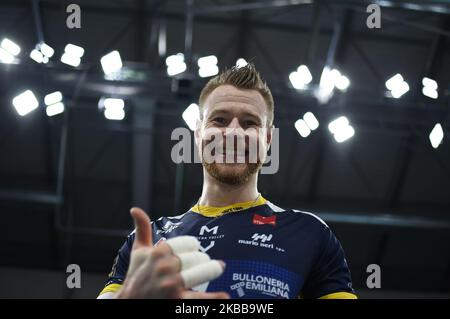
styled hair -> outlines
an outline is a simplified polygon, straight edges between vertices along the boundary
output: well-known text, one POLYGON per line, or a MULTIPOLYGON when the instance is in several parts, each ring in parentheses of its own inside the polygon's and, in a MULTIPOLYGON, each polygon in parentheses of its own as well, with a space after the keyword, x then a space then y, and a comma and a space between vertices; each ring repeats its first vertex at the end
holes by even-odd
POLYGON ((205 101, 214 89, 222 85, 231 85, 239 89, 243 89, 256 90, 261 94, 267 105, 268 111, 268 120, 267 126, 272 126, 274 118, 274 103, 272 94, 269 88, 256 69, 254 63, 248 63, 247 65, 239 68, 237 67, 233 67, 224 71, 210 80, 201 91, 199 99, 200 117, 202 120, 204 105, 205 101))

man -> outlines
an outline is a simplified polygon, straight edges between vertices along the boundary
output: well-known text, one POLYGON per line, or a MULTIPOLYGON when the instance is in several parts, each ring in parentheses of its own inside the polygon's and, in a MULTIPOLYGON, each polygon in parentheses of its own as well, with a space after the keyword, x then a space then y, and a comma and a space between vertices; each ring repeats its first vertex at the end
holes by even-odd
POLYGON ((195 140, 202 158, 204 183, 201 196, 196 205, 184 214, 174 217, 164 217, 151 223, 146 213, 135 207, 131 211, 136 228, 119 251, 107 284, 98 298, 317 298, 356 298, 352 289, 350 274, 341 245, 327 225, 318 217, 310 213, 278 207, 261 196, 257 189, 258 174, 272 141, 273 132, 274 104, 271 92, 251 63, 244 67, 230 69, 210 80, 201 92, 199 100, 200 120, 195 131, 195 140), (212 162, 207 160, 203 152, 215 140, 216 147, 212 162), (236 145, 229 143, 228 135, 245 141, 243 151, 238 151, 236 145), (252 141, 257 144, 258 154, 255 161, 251 161, 249 152, 252 141), (211 132, 218 132, 225 138, 225 142, 216 135, 212 138, 211 132), (230 157, 235 161, 217 160, 230 157))

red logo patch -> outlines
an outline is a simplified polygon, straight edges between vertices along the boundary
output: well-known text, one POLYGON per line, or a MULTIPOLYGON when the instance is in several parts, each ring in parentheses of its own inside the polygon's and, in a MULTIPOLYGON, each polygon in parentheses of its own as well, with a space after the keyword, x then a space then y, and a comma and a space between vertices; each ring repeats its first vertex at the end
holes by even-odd
POLYGON ((276 215, 270 216, 267 217, 256 214, 254 214, 253 219, 253 224, 258 225, 270 224, 275 226, 276 222, 276 215))

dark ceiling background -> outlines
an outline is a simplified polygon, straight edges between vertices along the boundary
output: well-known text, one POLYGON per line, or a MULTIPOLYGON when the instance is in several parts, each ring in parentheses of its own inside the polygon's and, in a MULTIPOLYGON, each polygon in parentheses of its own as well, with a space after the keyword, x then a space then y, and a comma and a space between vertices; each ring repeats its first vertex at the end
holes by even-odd
POLYGON ((41 25, 45 41, 55 49, 55 56, 48 65, 37 65, 23 53, 19 65, 0 64, 0 267, 64 271, 67 264, 77 263, 87 272, 107 274, 117 250, 132 226, 128 211, 132 205, 142 205, 154 219, 164 215, 177 215, 187 210, 200 196, 202 181, 200 164, 175 165, 170 158, 172 129, 185 125, 180 115, 190 103, 195 102, 206 80, 194 77, 187 81, 172 81, 165 73, 165 56, 158 56, 158 44, 166 29, 167 55, 190 51, 193 58, 213 54, 218 57, 220 70, 233 65, 239 56, 253 61, 272 89, 275 100, 275 125, 280 128, 280 167, 277 174, 260 176, 260 189, 263 195, 277 205, 315 212, 330 224, 345 248, 356 289, 365 289, 367 264, 378 263, 382 270, 382 290, 408 291, 450 294, 450 149, 449 145, 450 5, 449 1, 384 1, 381 29, 367 29, 366 1, 313 1, 307 4, 274 6, 275 1, 252 1, 256 8, 249 11, 248 1, 195 0, 191 49, 185 47, 186 1, 78 0, 82 14, 82 29, 72 30, 65 27, 67 1, 43 0, 37 4, 41 19, 37 19, 30 0, 0 1, 0 37, 7 36, 21 45, 23 52, 31 52, 38 40, 37 25, 41 25), (309 93, 299 93, 290 86, 288 75, 301 64, 308 64, 316 84, 330 54, 336 67, 350 78, 352 84, 346 93, 336 93, 328 104, 320 105, 309 93), (25 117, 18 116, 11 103, 13 97, 28 87, 41 97, 57 89, 64 93, 67 110, 63 115, 49 118, 41 108, 25 117), (99 59, 112 50, 119 50, 126 67, 132 74, 127 81, 105 81, 99 59), (108 121, 97 108, 98 98, 106 95, 120 96, 126 100, 126 118, 119 122, 108 121), (339 115, 346 115, 356 130, 355 137, 338 145, 327 130, 327 123, 339 115), (401 73, 411 86, 410 91, 397 101, 384 96, 384 82, 395 73, 401 73), (62 64, 58 60, 67 42, 85 47, 82 65, 75 69, 62 64), (306 111, 312 111, 320 121, 320 128, 306 139, 301 138, 293 125, 306 111), (422 76, 433 77, 440 85, 439 100, 432 100, 420 95, 422 76), (439 149, 432 149, 427 136, 438 121, 442 124, 446 136, 439 149), (174 92, 173 84, 190 84, 174 92), (204 8, 221 8, 220 12, 207 12, 204 8), (440 13, 431 10, 433 5, 443 9, 440 13), (338 41, 335 51, 329 44, 338 41))

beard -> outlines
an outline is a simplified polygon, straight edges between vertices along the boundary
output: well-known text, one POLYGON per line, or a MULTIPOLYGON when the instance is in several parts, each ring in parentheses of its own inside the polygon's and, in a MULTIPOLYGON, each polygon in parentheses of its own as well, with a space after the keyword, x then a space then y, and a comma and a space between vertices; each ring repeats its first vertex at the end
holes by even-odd
POLYGON ((257 174, 262 165, 263 164, 259 161, 256 163, 238 163, 234 164, 220 163, 208 163, 203 160, 203 165, 208 173, 217 180, 225 184, 232 185, 241 185, 245 183, 249 180, 252 175, 257 174))
MULTIPOLYGON (((239 153, 235 148, 231 155, 231 162, 227 162, 228 158, 226 148, 220 154, 216 153, 217 149, 213 149, 212 154, 216 158, 212 161, 206 161, 202 153, 200 155, 202 159, 202 166, 206 169, 207 173, 218 181, 225 184, 235 186, 246 184, 253 175, 258 173, 263 164, 259 154, 257 154, 256 160, 248 154, 248 150, 243 154, 242 149, 239 153), (220 157, 221 161, 217 162, 218 157, 220 157), (241 161, 237 161, 239 156, 241 161)), ((208 143, 203 139, 200 154, 208 143)), ((226 147, 226 140, 224 144, 219 144, 222 149, 226 147)), ((259 144, 257 149, 259 150, 259 144)))

